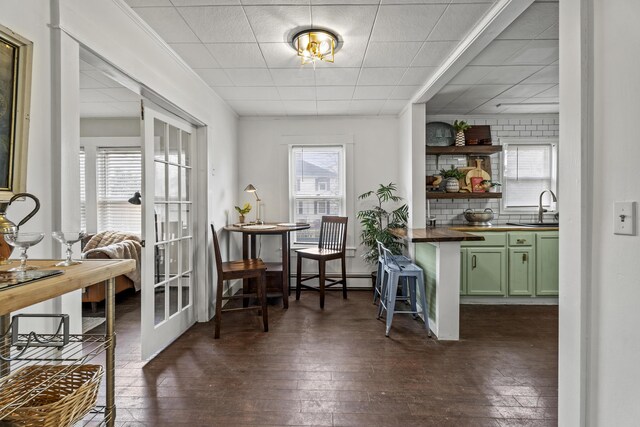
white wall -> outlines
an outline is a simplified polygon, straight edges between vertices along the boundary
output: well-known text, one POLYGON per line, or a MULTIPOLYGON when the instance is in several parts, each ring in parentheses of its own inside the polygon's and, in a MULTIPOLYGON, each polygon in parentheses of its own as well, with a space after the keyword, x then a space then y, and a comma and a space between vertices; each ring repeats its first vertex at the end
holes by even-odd
MULTIPOLYGON (((239 131, 238 184, 238 198, 235 202, 239 205, 248 202, 255 204, 254 195, 242 191, 249 182, 255 185, 263 202, 262 216, 265 221, 289 221, 288 190, 288 145, 296 136, 319 143, 325 136, 333 141, 344 136, 353 141, 352 148, 353 153, 352 170, 346 173, 353 176, 353 189, 347 188, 347 195, 357 211, 364 206, 363 202, 356 200, 358 195, 370 190, 375 190, 380 183, 398 182, 398 159, 401 153, 398 141, 398 119, 394 117, 301 117, 297 118, 240 118, 239 131)), ((362 249, 358 249, 354 256, 347 259, 348 274, 368 274, 374 269, 361 260, 362 249)), ((280 259, 279 241, 262 237, 262 257, 272 261, 280 259)), ((353 212, 349 212, 349 223, 356 227, 350 229, 349 241, 359 247, 360 228, 353 212)), ((370 286, 370 280, 352 280, 349 285, 370 286)), ((230 221, 238 221, 234 211, 230 221)), ((253 211, 248 218, 253 218, 253 211)))
POLYGON ((399 116, 399 124, 398 137, 400 154, 398 158, 399 176, 399 188, 409 207, 409 215, 408 228, 423 228, 426 224, 426 204, 425 157, 426 129, 425 104, 410 104, 399 116))
POLYGON ((140 130, 140 119, 137 117, 133 118, 84 118, 80 119, 80 137, 138 137, 141 135, 140 130))
POLYGON ((640 62, 637 55, 630 54, 640 45, 640 30, 635 21, 640 12, 640 3, 622 0, 562 0, 560 4, 560 72, 561 128, 560 183, 563 199, 560 234, 560 296, 559 426, 635 426, 640 418, 640 393, 638 356, 640 352, 640 311, 637 303, 640 299, 640 237, 613 235, 613 202, 619 200, 640 201, 640 189, 635 171, 640 157, 640 145, 629 135, 640 113, 640 105, 637 100, 640 88, 637 72, 640 62))

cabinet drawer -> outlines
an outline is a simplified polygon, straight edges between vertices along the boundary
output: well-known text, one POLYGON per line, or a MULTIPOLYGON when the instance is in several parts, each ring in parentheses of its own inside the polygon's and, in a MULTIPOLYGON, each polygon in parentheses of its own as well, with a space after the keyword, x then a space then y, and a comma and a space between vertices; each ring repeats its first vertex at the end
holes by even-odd
POLYGON ((465 241, 461 242, 461 247, 473 247, 496 246, 506 246, 506 232, 486 232, 484 233, 469 233, 471 234, 478 235, 484 237, 485 241, 465 241))
POLYGON ((533 245, 535 241, 535 237, 534 233, 522 232, 512 232, 508 234, 508 238, 509 246, 529 246, 533 245))

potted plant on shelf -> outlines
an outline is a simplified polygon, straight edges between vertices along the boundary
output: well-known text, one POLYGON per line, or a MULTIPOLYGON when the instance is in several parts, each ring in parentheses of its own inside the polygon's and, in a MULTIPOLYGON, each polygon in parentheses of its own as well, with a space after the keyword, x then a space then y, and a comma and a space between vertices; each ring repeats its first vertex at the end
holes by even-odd
POLYGON ((252 208, 251 204, 247 203, 245 203, 242 207, 236 206, 235 205, 235 209, 239 214, 239 223, 244 223, 245 219, 245 215, 250 212, 252 208))
POLYGON ((457 169, 452 164, 450 169, 441 169, 440 174, 445 181, 445 191, 451 193, 455 193, 460 191, 460 186, 459 179, 465 178, 466 174, 457 169))
MULTIPOLYGON (((408 217, 408 207, 405 203, 398 207, 393 208, 393 205, 397 206, 403 199, 395 194, 397 190, 394 182, 387 185, 380 184, 378 189, 374 191, 369 191, 360 195, 358 200, 366 200, 374 196, 376 204, 368 209, 358 211, 357 216, 361 225, 361 242, 366 248, 365 252, 362 256, 365 261, 370 264, 375 264, 378 262, 379 254, 376 240, 381 241, 392 253, 397 255, 401 254, 404 244, 399 238, 392 234, 390 230, 396 228, 406 228, 408 217)), ((372 278, 374 285, 376 272, 372 272, 372 278)))
POLYGON ((455 120, 453 124, 454 130, 456 131, 455 146, 465 146, 465 136, 464 132, 472 127, 467 123, 468 122, 455 120))
POLYGON ((496 192, 498 186, 501 186, 501 183, 489 180, 482 180, 481 184, 487 192, 491 191, 492 192, 496 192))

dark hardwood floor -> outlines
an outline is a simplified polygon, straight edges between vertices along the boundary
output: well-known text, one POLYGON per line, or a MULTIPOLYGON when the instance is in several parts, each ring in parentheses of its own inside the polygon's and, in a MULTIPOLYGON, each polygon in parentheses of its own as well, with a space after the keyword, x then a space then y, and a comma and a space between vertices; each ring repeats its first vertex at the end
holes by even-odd
POLYGON ((139 297, 119 298, 117 309, 117 385, 118 425, 190 426, 298 425, 341 426, 557 426, 557 306, 461 306, 461 341, 441 342, 427 337, 421 323, 403 315, 395 316, 390 338, 384 338, 384 323, 375 319, 376 307, 372 305, 370 292, 351 292, 346 301, 339 292, 328 292, 325 311, 318 310, 318 294, 305 292, 299 302, 292 300, 288 311, 272 305, 269 310, 270 332, 262 333, 261 318, 253 313, 228 313, 224 315, 220 340, 213 340, 214 323, 197 324, 167 349, 149 363, 140 363, 139 334, 139 297))

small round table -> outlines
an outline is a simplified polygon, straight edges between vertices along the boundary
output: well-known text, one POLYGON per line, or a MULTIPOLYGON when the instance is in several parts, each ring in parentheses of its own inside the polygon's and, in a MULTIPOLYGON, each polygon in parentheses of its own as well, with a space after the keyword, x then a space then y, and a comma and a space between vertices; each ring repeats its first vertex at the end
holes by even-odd
POLYGON ((280 235, 282 239, 282 287, 283 305, 286 310, 288 307, 290 264, 290 242, 289 233, 310 228, 310 224, 304 223, 298 223, 285 226, 277 224, 286 224, 284 223, 267 223, 260 225, 252 225, 250 224, 241 226, 231 225, 225 226, 224 229, 231 232, 238 232, 242 233, 242 259, 257 258, 256 245, 257 235, 280 235))

